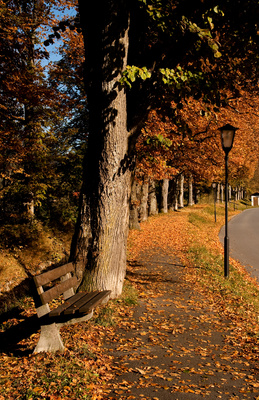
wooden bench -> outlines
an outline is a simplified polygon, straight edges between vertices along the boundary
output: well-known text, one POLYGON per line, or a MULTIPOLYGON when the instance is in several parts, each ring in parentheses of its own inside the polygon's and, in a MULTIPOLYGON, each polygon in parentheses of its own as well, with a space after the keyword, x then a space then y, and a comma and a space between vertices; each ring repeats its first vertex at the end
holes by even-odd
POLYGON ((36 347, 33 353, 38 353, 44 351, 48 351, 53 352, 59 350, 64 352, 64 346, 59 331, 61 327, 65 325, 89 320, 93 315, 93 311, 95 307, 108 301, 111 292, 110 290, 87 292, 79 292, 75 294, 74 289, 78 283, 75 273, 75 264, 69 263, 34 277, 34 282, 38 293, 34 296, 37 313, 41 327, 40 337, 36 347), (53 300, 59 298, 62 294, 65 301, 51 310, 49 303, 53 300))

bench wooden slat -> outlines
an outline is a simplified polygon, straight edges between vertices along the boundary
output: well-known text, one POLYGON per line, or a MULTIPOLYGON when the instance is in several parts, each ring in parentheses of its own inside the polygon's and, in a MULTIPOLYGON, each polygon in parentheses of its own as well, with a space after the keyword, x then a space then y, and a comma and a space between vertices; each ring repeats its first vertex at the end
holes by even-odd
POLYGON ((62 304, 55 309, 49 312, 49 316, 51 317, 60 316, 66 309, 79 300, 83 297, 85 296, 86 292, 79 292, 68 299, 62 304))
POLYGON ((35 298, 35 304, 37 308, 37 314, 41 321, 41 332, 39 340, 34 352, 37 353, 43 351, 64 351, 64 346, 60 335, 59 330, 64 324, 69 324, 89 320, 93 315, 93 311, 94 307, 104 302, 104 299, 108 300, 108 297, 111 292, 110 290, 89 292, 80 292, 74 295, 74 289, 78 284, 77 278, 75 274, 75 263, 69 263, 34 277, 34 281, 36 286, 39 297, 35 298), (51 311, 48 303, 62 295, 65 301, 51 311))
POLYGON ((45 304, 56 298, 72 287, 75 287, 77 284, 77 279, 75 275, 74 277, 72 277, 67 280, 61 282, 50 289, 40 294, 40 297, 43 304, 45 304))
MULTIPOLYGON (((66 315, 70 314, 74 314, 78 312, 81 307, 82 307, 89 302, 99 294, 98 290, 90 293, 85 293, 85 295, 77 302, 73 304, 64 311, 65 316, 66 315)), ((82 313, 84 313, 83 311, 82 313)))
POLYGON ((104 300, 111 292, 111 290, 107 290, 100 292, 92 299, 86 304, 79 309, 79 313, 86 313, 90 312, 90 311, 104 300))
POLYGON ((74 265, 71 261, 71 263, 66 264, 49 271, 37 276, 34 276, 34 281, 37 288, 55 280, 59 278, 67 273, 74 271, 74 265))

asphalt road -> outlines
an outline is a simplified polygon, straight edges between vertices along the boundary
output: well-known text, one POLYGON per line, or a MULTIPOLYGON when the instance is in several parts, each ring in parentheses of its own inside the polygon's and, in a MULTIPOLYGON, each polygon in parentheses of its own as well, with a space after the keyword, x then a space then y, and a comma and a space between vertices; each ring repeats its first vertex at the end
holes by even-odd
MULTIPOLYGON (((259 208, 254 208, 252 209, 248 209, 231 219, 228 224, 228 232, 230 251, 230 256, 239 261, 244 266, 245 266, 248 272, 259 281, 259 208)), ((224 244, 225 229, 225 225, 220 231, 219 236, 221 243, 224 244)))

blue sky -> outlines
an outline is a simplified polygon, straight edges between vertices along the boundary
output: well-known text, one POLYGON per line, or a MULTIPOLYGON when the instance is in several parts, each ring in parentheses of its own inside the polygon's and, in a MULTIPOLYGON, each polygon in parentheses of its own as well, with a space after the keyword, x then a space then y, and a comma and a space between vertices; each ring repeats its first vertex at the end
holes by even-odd
MULTIPOLYGON (((49 52, 49 56, 50 56, 49 60, 42 60, 42 65, 45 66, 50 62, 54 62, 59 60, 60 59, 60 55, 58 52, 58 48, 62 43, 62 41, 55 38, 54 40, 54 44, 47 46, 47 51, 49 52)), ((64 12, 59 11, 58 9, 54 11, 56 17, 61 20, 65 17, 63 16, 73 17, 76 15, 76 11, 71 9, 64 12)), ((53 33, 52 29, 50 29, 49 31, 49 35, 53 33)))

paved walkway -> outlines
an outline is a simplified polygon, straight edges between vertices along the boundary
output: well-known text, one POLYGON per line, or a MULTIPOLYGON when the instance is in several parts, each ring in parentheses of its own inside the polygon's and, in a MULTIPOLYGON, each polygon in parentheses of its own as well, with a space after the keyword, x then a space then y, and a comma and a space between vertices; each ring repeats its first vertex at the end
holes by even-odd
POLYGON ((125 319, 123 327, 117 329, 116 336, 112 339, 107 338, 105 345, 108 351, 112 351, 117 371, 116 380, 111 383, 105 399, 119 399, 188 400, 205 398, 211 400, 219 399, 244 400, 248 399, 259 400, 259 390, 258 367, 243 351, 242 344, 235 341, 235 333, 236 327, 217 312, 206 298, 202 296, 193 283, 186 281, 185 276, 185 269, 173 255, 165 254, 164 250, 158 248, 151 254, 142 254, 136 263, 131 265, 128 277, 137 283, 140 294, 140 300, 133 315, 125 319))
MULTIPOLYGON (((247 270, 253 278, 256 278, 259 284, 259 257, 258 236, 259 214, 259 208, 251 208, 253 209, 248 209, 237 215, 231 219, 228 225, 228 231, 230 252, 230 256, 235 259, 240 261, 241 264, 246 267, 247 270)), ((219 234, 219 239, 224 247, 225 226, 223 226, 219 234)))

